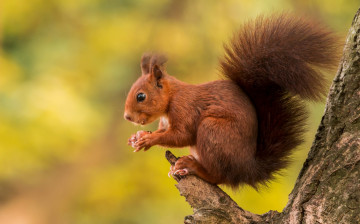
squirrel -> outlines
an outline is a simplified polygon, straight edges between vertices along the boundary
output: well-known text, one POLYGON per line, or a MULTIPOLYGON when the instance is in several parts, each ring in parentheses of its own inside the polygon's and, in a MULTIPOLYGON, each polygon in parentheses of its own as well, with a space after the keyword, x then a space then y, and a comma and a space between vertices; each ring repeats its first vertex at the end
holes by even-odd
POLYGON ((160 118, 158 130, 151 132, 141 131, 131 137, 128 143, 138 151, 142 149, 146 150, 155 145, 167 147, 190 147, 190 155, 179 158, 174 166, 170 167, 170 175, 195 175, 212 184, 224 184, 232 187, 247 184, 255 188, 260 184, 266 184, 281 170, 289 164, 289 157, 296 147, 303 142, 303 135, 307 113, 303 100, 319 101, 326 95, 326 79, 319 69, 335 68, 337 58, 337 36, 327 28, 314 20, 287 14, 279 14, 266 17, 261 16, 244 24, 225 47, 225 55, 219 62, 224 79, 197 85, 187 84, 168 74, 165 68, 166 57, 162 55, 147 53, 142 56, 141 63, 142 74, 130 89, 125 104, 124 118, 136 124, 146 125, 160 118))

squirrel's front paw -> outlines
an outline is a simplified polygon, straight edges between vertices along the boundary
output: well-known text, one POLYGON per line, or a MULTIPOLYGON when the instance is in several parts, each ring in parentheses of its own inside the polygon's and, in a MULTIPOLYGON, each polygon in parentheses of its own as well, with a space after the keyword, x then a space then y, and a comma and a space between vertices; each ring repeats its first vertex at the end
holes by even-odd
POLYGON ((140 151, 143 147, 145 152, 146 151, 152 146, 153 146, 153 134, 152 136, 151 132, 146 132, 145 134, 141 134, 141 137, 139 136, 133 146, 135 148, 134 152, 137 152, 140 151))
POLYGON ((151 134, 151 132, 149 131, 139 131, 135 134, 131 135, 131 136, 128 140, 128 145, 129 145, 134 148, 135 148, 134 152, 136 152, 140 150, 142 148, 138 149, 138 148, 140 141, 141 143, 140 139, 141 139, 145 136, 151 134))

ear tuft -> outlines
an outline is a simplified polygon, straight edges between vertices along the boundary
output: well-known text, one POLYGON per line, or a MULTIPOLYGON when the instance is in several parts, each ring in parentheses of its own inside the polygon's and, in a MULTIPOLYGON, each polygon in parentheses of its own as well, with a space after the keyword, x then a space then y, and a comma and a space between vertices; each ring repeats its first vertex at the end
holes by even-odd
POLYGON ((165 64, 167 60, 166 56, 159 54, 155 54, 151 57, 150 64, 150 68, 151 74, 157 81, 161 79, 165 71, 165 64))
POLYGON ((141 64, 141 67, 142 75, 146 75, 146 74, 150 73, 150 63, 152 55, 151 53, 144 53, 142 56, 140 66, 141 64))
POLYGON ((150 73, 156 77, 157 79, 161 78, 162 75, 165 70, 164 65, 166 63, 167 59, 166 55, 160 54, 144 53, 141 59, 141 67, 142 75, 145 75, 150 73))
POLYGON ((150 61, 150 67, 154 67, 152 66, 157 65, 162 68, 167 61, 167 57, 165 55, 161 54, 153 54, 150 61))

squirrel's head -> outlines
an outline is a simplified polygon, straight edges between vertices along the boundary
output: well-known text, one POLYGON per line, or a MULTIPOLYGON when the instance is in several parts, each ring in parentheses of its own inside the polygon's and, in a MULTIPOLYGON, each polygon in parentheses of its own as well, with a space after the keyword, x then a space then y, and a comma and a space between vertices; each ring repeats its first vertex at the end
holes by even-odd
POLYGON ((134 123, 144 125, 152 122, 162 116, 165 115, 168 107, 169 99, 169 86, 167 80, 167 76, 164 66, 164 64, 167 60, 165 56, 161 55, 143 54, 141 61, 141 68, 142 74, 132 86, 128 94, 125 105, 124 118, 134 123))

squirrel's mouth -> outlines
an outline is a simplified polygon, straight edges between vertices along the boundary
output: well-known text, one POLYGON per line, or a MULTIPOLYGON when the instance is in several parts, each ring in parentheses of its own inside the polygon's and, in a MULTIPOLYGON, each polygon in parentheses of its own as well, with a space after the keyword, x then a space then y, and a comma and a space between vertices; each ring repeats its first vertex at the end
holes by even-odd
POLYGON ((146 114, 141 114, 140 116, 136 116, 131 122, 135 124, 136 125, 146 125, 151 123, 155 121, 158 118, 155 116, 149 116, 146 114))
POLYGON ((156 117, 155 116, 152 116, 144 118, 137 120, 137 121, 136 123, 140 125, 146 125, 151 123, 155 121, 156 119, 156 117))
POLYGON ((138 125, 144 125, 148 124, 146 120, 138 120, 136 121, 132 121, 133 124, 138 125))

